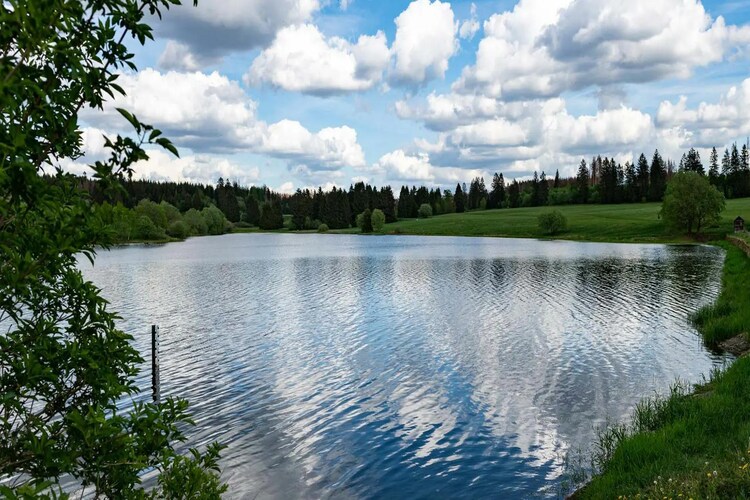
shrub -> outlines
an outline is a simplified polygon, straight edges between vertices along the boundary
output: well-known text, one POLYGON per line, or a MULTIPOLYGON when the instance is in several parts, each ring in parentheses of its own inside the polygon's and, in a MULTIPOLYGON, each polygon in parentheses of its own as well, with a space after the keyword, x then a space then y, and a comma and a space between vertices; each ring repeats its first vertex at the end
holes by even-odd
POLYGON ((421 218, 428 218, 432 216, 433 214, 432 207, 428 204, 422 204, 419 208, 418 213, 418 217, 421 218))
POLYGON ((553 210, 555 211, 546 212, 539 215, 538 220, 538 224, 540 228, 545 234, 552 235, 565 231, 567 227, 567 221, 564 215, 559 210, 553 210))
POLYGON ((370 209, 366 209, 356 217, 356 222, 357 226, 361 229, 362 233, 371 233, 373 230, 372 219, 372 215, 370 209))
POLYGON ((383 229, 385 222, 385 216, 384 212, 379 209, 375 209, 372 213, 371 219, 372 227, 375 232, 379 232, 383 229))
POLYGON ((170 224, 167 230, 167 234, 172 237, 176 238, 183 239, 190 235, 190 228, 187 223, 181 220, 176 220, 170 224))
POLYGON ((162 240, 166 239, 166 235, 163 229, 155 225, 151 218, 145 215, 137 216, 135 229, 136 237, 137 239, 146 240, 162 240))
POLYGON ((322 223, 318 226, 317 231, 320 233, 324 233, 329 231, 329 228, 327 224, 323 223, 322 223))
POLYGON ((183 220, 189 227, 191 235, 204 235, 208 233, 208 227, 206 221, 201 212, 193 208, 192 208, 183 215, 183 220))

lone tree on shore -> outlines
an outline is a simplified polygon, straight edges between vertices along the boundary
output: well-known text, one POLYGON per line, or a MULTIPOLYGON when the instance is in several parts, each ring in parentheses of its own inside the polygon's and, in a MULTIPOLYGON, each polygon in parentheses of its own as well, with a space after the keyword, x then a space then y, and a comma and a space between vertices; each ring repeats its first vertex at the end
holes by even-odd
POLYGON ((721 213, 725 207, 724 196, 710 182, 708 178, 692 171, 677 173, 667 185, 666 191, 660 215, 669 226, 677 230, 685 230, 688 234, 699 233, 706 227, 719 222, 721 213))
MULTIPOLYGON (((125 68, 136 70, 124 40, 128 37, 143 43, 152 36, 147 20, 179 2, 175 0, 3 0, 0 9, 0 229, 0 404, 0 495, 12 498, 65 497, 60 481, 100 498, 195 498, 217 498, 225 489, 216 473, 219 445, 211 445, 203 456, 197 451, 187 457, 177 454, 172 445, 185 439, 181 431, 190 422, 185 401, 170 398, 160 403, 135 403, 129 412, 118 411, 118 403, 136 393, 135 378, 141 358, 130 343, 131 337, 116 327, 117 318, 95 285, 84 280, 76 258, 83 255, 93 262, 97 247, 108 247, 112 236, 92 208, 92 202, 76 177, 64 173, 60 165, 83 155, 78 115, 81 108, 101 108, 105 98, 124 91, 117 84, 117 74, 125 68), (157 472, 156 489, 147 495, 142 490, 139 473, 146 468, 157 472)), ((177 155, 177 150, 160 132, 123 109, 118 112, 132 125, 135 137, 113 137, 104 141, 111 157, 92 165, 93 177, 108 194, 122 189, 119 181, 132 175, 134 162, 148 158, 144 144, 158 145, 177 155)))

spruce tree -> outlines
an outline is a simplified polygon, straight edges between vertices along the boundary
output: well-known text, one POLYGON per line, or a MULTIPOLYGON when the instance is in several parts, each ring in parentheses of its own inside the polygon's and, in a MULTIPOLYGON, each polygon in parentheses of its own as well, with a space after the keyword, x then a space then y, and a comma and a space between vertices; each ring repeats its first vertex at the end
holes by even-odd
POLYGON ((516 208, 520 206, 520 185, 515 178, 509 187, 509 203, 511 208, 516 208))
POLYGON ((501 208, 504 201, 505 195, 505 191, 504 180, 502 174, 495 173, 493 177, 492 185, 492 189, 489 195, 488 208, 494 209, 501 208))
POLYGON ((709 170, 708 174, 709 180, 712 185, 717 186, 720 184, 720 176, 718 155, 717 151, 715 147, 713 147, 711 153, 709 163, 709 170))
POLYGON ((460 184, 457 184, 454 199, 456 213, 461 213, 465 212, 466 207, 465 206, 465 199, 464 192, 460 184))
POLYGON ((560 183, 559 170, 556 170, 553 186, 553 188, 555 188, 556 189, 560 187, 560 183))
POLYGON ((642 152, 638 160, 637 169, 638 186, 639 184, 638 195, 639 201, 644 201, 648 199, 649 194, 649 177, 650 177, 648 160, 642 152))
POLYGON ((656 150, 653 157, 651 166, 649 179, 650 183, 649 194, 649 199, 652 201, 662 201, 666 187, 666 171, 665 164, 658 150, 656 150))
POLYGON ((582 159, 576 177, 576 186, 577 198, 579 203, 587 203, 589 198, 589 171, 585 159, 582 159))
POLYGON ((540 206, 545 206, 548 204, 549 192, 549 186, 547 181, 545 172, 543 170, 539 179, 538 197, 538 201, 540 206))
POLYGON ((409 208, 409 191, 407 186, 402 186, 400 192, 398 203, 397 215, 399 219, 405 219, 410 217, 409 208))

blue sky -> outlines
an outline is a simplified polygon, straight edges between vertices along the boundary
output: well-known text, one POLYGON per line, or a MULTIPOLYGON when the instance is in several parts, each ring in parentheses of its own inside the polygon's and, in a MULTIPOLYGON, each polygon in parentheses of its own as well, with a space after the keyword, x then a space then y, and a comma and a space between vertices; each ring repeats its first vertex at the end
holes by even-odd
POLYGON ((157 151, 136 171, 148 178, 213 182, 220 176, 283 190, 315 186, 347 185, 360 178, 379 185, 423 184, 452 187, 475 176, 503 172, 507 179, 528 177, 536 170, 571 175, 581 158, 601 154, 627 161, 657 148, 675 161, 688 148, 723 147, 750 134, 750 2, 675 0, 533 0, 513 1, 231 0, 202 0, 197 10, 191 4, 172 9, 156 27, 156 42, 135 49, 140 72, 121 77, 129 95, 102 112, 84 115, 86 147, 91 158, 101 153, 100 134, 122 130, 111 108, 123 104, 170 135, 182 152, 179 161, 157 151))

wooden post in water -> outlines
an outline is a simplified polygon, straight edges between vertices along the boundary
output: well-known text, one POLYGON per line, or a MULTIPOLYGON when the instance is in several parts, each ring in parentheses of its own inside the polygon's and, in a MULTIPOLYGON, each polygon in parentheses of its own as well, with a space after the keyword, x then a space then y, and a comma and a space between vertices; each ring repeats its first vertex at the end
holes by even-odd
POLYGON ((152 394, 154 403, 160 403, 160 368, 159 339, 159 327, 156 325, 152 325, 151 334, 152 373, 152 394))

